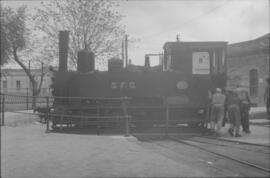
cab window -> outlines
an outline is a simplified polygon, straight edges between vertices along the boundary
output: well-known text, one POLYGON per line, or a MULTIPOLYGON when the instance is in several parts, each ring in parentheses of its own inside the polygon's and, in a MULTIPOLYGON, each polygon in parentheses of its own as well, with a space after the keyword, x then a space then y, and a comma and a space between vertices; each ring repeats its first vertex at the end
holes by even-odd
POLYGON ((225 60, 225 53, 224 49, 220 49, 218 50, 214 50, 212 53, 212 74, 220 74, 225 72, 226 65, 225 60))
POLYGON ((192 55, 192 74, 209 74, 210 72, 210 56, 208 52, 193 52, 192 55))

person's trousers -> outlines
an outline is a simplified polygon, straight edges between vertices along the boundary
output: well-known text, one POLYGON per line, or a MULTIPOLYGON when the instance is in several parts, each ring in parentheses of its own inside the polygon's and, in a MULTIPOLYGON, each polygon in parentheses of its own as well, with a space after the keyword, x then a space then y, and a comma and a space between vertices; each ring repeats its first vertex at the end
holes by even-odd
POLYGON ((236 104, 231 104, 233 105, 229 105, 228 108, 228 115, 230 122, 230 127, 231 129, 235 129, 236 134, 239 134, 241 120, 240 116, 241 118, 240 113, 240 109, 238 105, 236 104))
POLYGON ((249 124, 249 105, 247 104, 241 104, 241 109, 240 107, 241 113, 241 123, 243 130, 243 131, 247 132, 250 131, 249 124))
POLYGON ((211 113, 211 129, 214 130, 215 128, 215 124, 217 127, 217 131, 220 131, 222 124, 224 116, 224 106, 221 104, 214 104, 213 106, 212 104, 211 113))

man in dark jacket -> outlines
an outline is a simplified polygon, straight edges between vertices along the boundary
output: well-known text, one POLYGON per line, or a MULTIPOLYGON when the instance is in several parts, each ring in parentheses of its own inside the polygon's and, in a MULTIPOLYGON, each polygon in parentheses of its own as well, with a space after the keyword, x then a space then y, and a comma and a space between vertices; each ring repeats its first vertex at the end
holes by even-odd
POLYGON ((249 122, 249 118, 250 104, 250 100, 248 92, 245 88, 237 88, 237 93, 240 100, 240 107, 241 123, 242 127, 244 132, 247 133, 251 133, 250 131, 249 122))
POLYGON ((241 137, 240 133, 239 135, 240 127, 240 106, 240 100, 236 92, 234 91, 228 91, 227 96, 225 102, 225 106, 227 113, 228 111, 228 116, 230 123, 230 128, 228 131, 232 137, 233 135, 234 137, 234 130, 235 132, 235 137, 241 137))

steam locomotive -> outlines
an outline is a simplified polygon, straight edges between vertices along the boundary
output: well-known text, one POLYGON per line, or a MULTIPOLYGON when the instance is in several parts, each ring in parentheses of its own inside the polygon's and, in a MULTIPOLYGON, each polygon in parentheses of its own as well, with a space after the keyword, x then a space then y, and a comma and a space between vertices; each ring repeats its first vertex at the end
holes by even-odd
POLYGON ((94 53, 84 50, 78 52, 78 56, 77 71, 67 71, 68 31, 61 31, 59 37, 59 70, 54 72, 54 75, 52 88, 54 99, 53 107, 55 116, 52 118, 53 128, 58 127, 59 124, 84 125, 89 125, 101 120, 102 116, 108 116, 106 121, 115 121, 113 116, 123 115, 123 107, 121 98, 126 100, 126 114, 131 115, 130 122, 136 127, 140 127, 164 123, 166 118, 170 125, 185 123, 192 125, 196 125, 203 124, 207 116, 207 106, 209 102, 209 96, 216 87, 224 88, 226 84, 226 54, 227 42, 186 42, 178 41, 165 43, 163 58, 158 66, 152 67, 149 64, 149 57, 146 56, 145 66, 140 66, 128 65, 123 68, 123 61, 116 58, 108 60, 108 71, 95 71, 95 64, 94 53), (82 118, 76 116, 87 116, 82 118))

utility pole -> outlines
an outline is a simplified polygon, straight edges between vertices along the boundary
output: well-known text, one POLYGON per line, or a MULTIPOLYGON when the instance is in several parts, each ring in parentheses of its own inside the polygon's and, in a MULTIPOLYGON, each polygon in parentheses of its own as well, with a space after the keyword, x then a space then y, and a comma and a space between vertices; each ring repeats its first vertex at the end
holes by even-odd
POLYGON ((126 66, 124 67, 127 67, 128 61, 128 38, 126 34, 125 36, 125 62, 126 66))
MULTIPOLYGON (((30 59, 28 62, 28 68, 31 75, 31 65, 30 67, 31 63, 30 65, 30 59)), ((29 88, 31 88, 31 80, 29 78, 29 88)))
POLYGON ((125 59, 125 43, 123 39, 122 41, 122 56, 123 68, 125 65, 124 63, 125 59))
MULTIPOLYGON (((31 99, 32 97, 31 104, 31 108, 33 109, 34 100, 33 93, 34 95, 34 91, 35 85, 34 87, 35 83, 31 84, 31 81, 29 77, 29 87, 31 90, 30 89, 31 93, 31 99)), ((31 64, 30 59, 28 62, 28 67, 30 75, 31 73, 31 64)))

